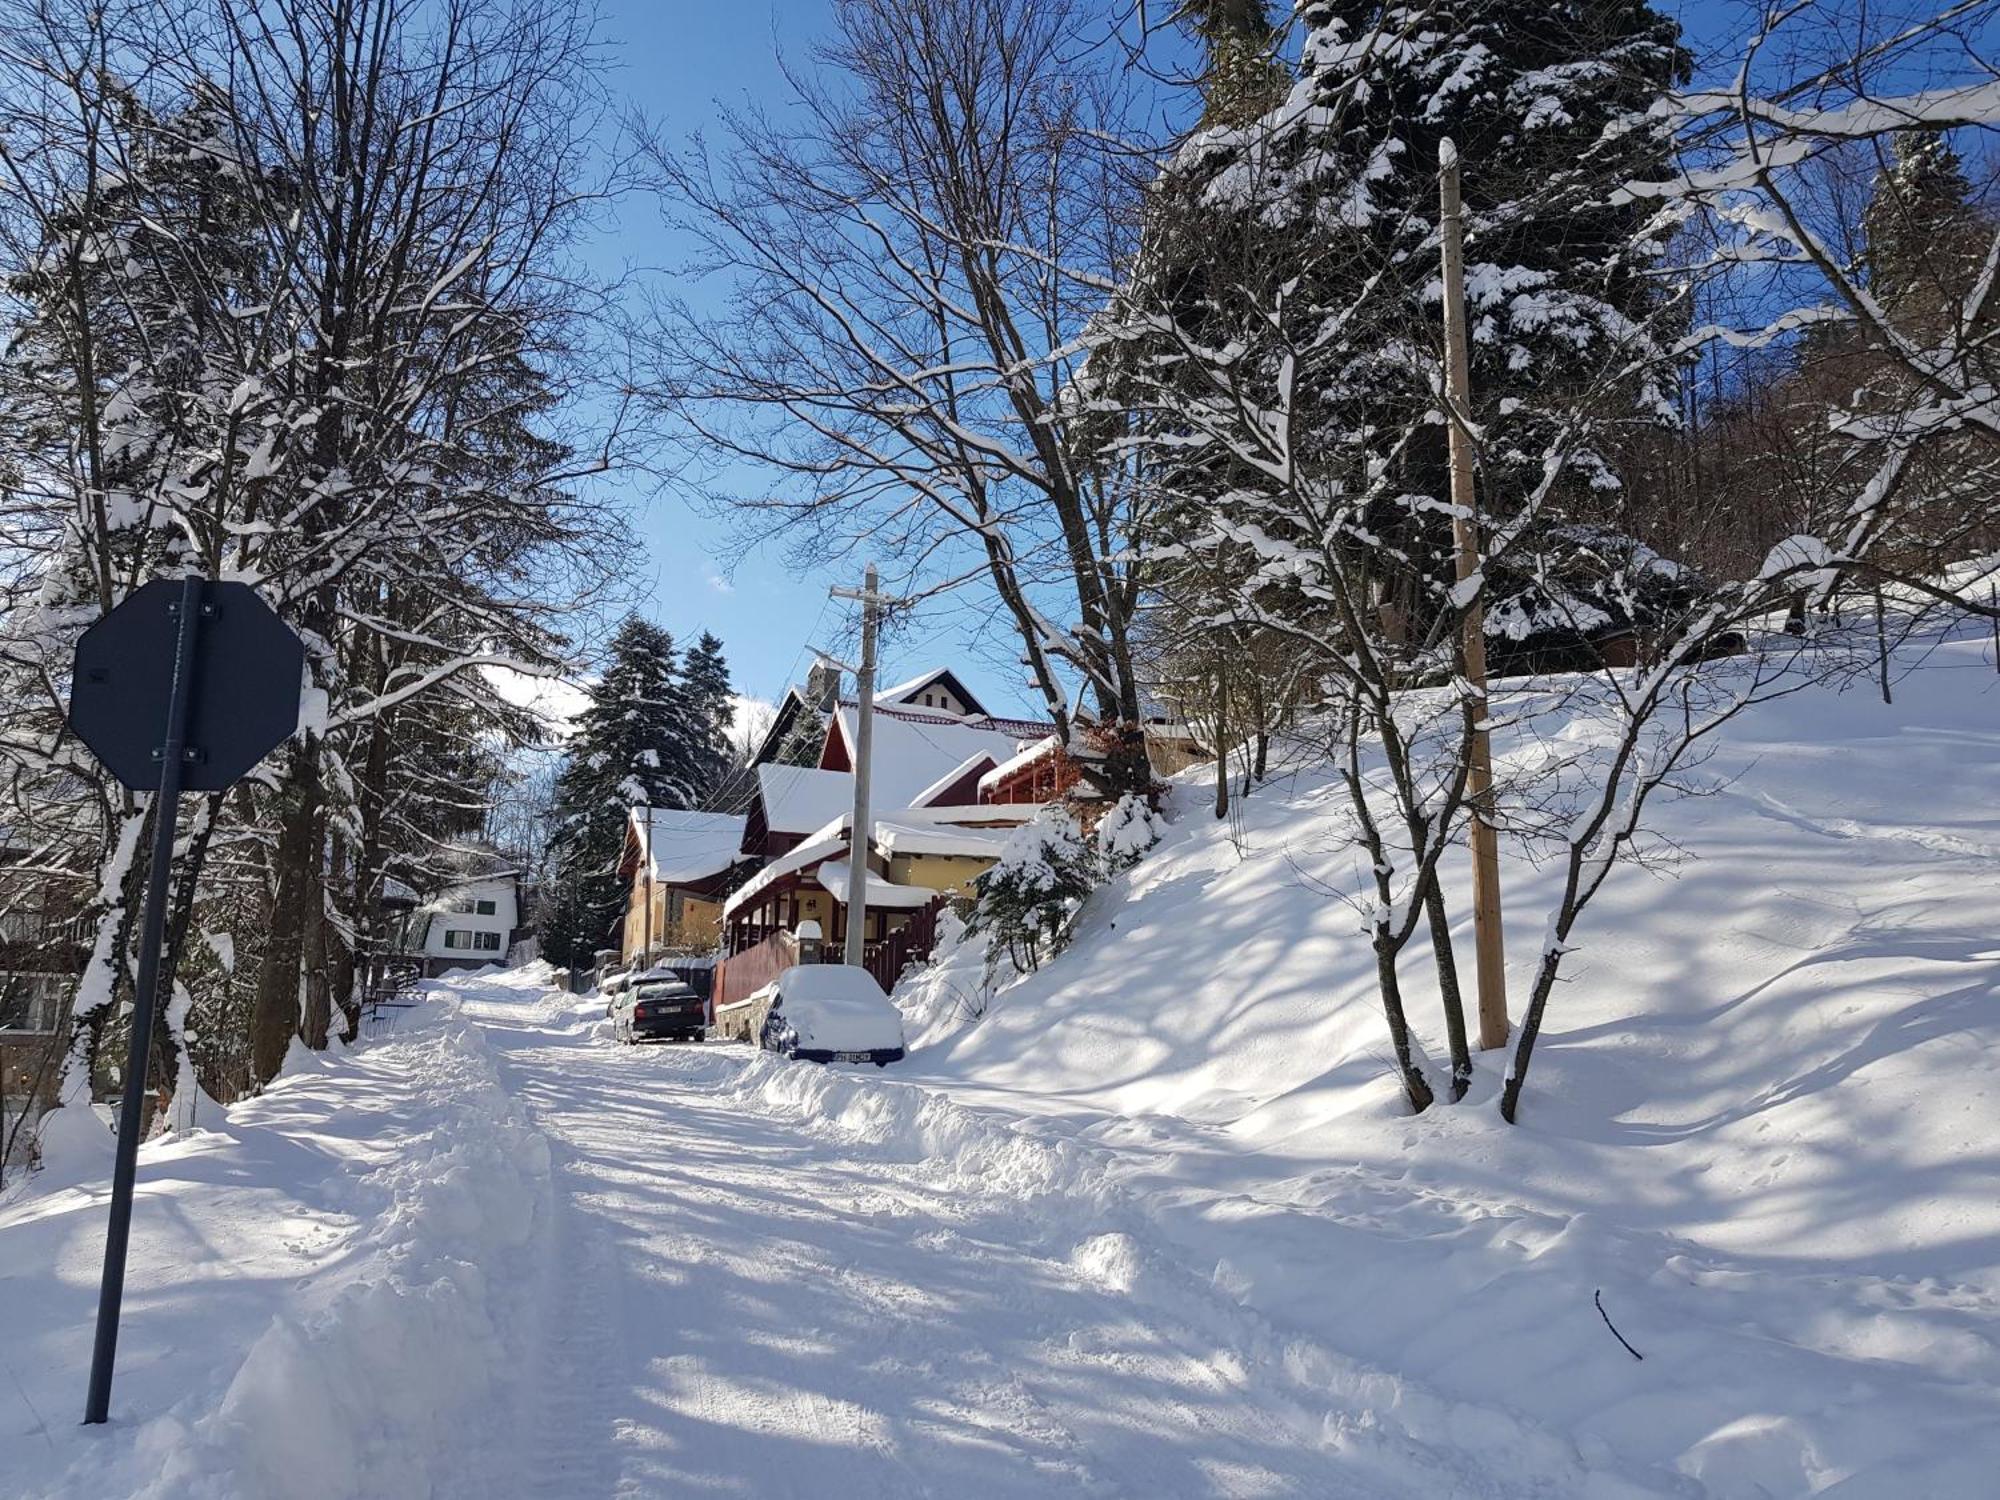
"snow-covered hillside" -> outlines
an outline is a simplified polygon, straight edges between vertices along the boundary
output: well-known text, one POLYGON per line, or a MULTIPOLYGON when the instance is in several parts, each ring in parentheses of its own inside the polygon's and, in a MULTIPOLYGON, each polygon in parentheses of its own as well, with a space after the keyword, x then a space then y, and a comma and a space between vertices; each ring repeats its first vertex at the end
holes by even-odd
MULTIPOLYGON (((1328 1381, 1376 1380, 1390 1404, 1467 1401, 1520 1413, 1538 1431, 1650 1488, 1722 1495, 1946 1495, 1983 1491, 2000 1456, 2000 1153, 2000 696, 1991 640, 1966 638, 1907 652, 1891 706, 1867 682, 1763 703, 1731 726, 1706 772, 1721 789, 1663 807, 1656 821, 1690 856, 1672 874, 1620 870, 1579 931, 1516 1129, 1493 1107, 1503 1053, 1480 1055, 1481 1078, 1464 1103, 1409 1118, 1394 1083, 1360 915, 1329 893, 1356 889, 1359 859, 1343 835, 1342 793, 1323 770, 1284 775, 1219 825, 1187 787, 1166 843, 1086 910, 1074 948, 966 1026, 963 1001, 978 989, 974 954, 947 961, 901 994, 925 1040, 906 1075, 1110 1146, 1176 1243, 1252 1306, 1338 1355, 1328 1381), (1646 1359, 1623 1350, 1594 1306, 1600 1289, 1606 1312, 1646 1359)), ((1553 898, 1553 874, 1515 858, 1504 872, 1516 1000, 1553 898)), ((1434 991, 1416 992, 1410 1006, 1436 1057, 1444 1050, 1434 991)))

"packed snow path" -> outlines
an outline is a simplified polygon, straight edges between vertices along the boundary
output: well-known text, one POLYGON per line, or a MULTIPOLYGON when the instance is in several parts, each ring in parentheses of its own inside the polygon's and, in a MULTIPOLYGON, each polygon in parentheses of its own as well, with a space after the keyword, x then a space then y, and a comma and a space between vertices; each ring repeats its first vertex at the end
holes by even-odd
POLYGON ((1324 1409, 1307 1410, 1274 1374, 1257 1329, 1190 1284, 1184 1308, 1148 1307, 1128 1294, 1118 1235, 1092 1232, 999 1155, 985 1184, 801 1118, 747 1108, 735 1075, 783 1067, 738 1048, 619 1048, 541 1027, 522 1006, 468 1001, 466 1016, 486 1028, 510 1089, 555 1144, 557 1300, 548 1315, 547 1366, 532 1377, 547 1399, 505 1469, 521 1496, 1196 1496, 1403 1494, 1323 1443, 1324 1409))

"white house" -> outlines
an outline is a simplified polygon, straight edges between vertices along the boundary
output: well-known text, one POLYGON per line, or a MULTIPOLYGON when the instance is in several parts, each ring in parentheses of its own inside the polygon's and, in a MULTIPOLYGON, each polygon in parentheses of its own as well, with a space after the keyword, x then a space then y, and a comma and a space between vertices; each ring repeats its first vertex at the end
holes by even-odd
POLYGON ((502 964, 507 960, 519 922, 520 906, 518 872, 502 871, 465 880, 448 888, 421 909, 422 937, 414 949, 422 958, 426 977, 435 977, 450 970, 502 964))

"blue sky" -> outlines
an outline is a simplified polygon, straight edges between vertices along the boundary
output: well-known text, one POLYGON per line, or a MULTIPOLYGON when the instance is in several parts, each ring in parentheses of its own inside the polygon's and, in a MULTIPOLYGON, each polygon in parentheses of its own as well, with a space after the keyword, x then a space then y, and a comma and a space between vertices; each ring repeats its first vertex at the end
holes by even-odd
MULTIPOLYGON (((838 648, 845 607, 828 604, 827 588, 839 579, 823 571, 796 577, 778 547, 760 549, 725 578, 721 567, 722 527, 670 494, 647 494, 645 486, 629 483, 645 555, 632 560, 632 578, 648 615, 683 639, 708 628, 723 639, 739 692, 771 700, 806 670, 808 643, 838 648)), ((812 39, 828 25, 831 0, 751 0, 721 6, 702 0, 603 0, 604 30, 618 71, 606 82, 654 120, 671 139, 714 124, 718 105, 783 102, 777 47, 803 62, 812 39)), ((1038 708, 1016 682, 1007 641, 997 624, 967 601, 948 614, 921 621, 884 647, 884 681, 936 664, 954 664, 995 711, 1038 708)), ((661 230, 653 206, 637 195, 624 204, 597 253, 609 261, 672 270, 688 253, 661 230)), ((1730 0, 1700 0, 1678 8, 1696 46, 1732 28, 1742 9, 1730 0)))
MULTIPOLYGON (((810 666, 809 646, 851 654, 853 605, 828 600, 833 584, 859 585, 859 559, 836 574, 824 569, 800 576, 789 566, 782 545, 765 546, 726 572, 724 524, 689 507, 681 498, 632 481, 636 528, 648 554, 632 561, 644 611, 683 641, 708 628, 723 640, 738 692, 773 701, 810 666)), ((604 0, 604 29, 619 71, 607 82, 640 109, 669 141, 715 125, 721 109, 751 102, 781 106, 788 92, 779 67, 779 51, 803 64, 813 38, 827 27, 831 0, 758 0, 719 6, 680 0, 604 0)), ((894 682, 933 665, 954 665, 992 711, 1040 713, 1039 703, 1017 685, 1008 640, 991 626, 982 601, 967 600, 913 621, 883 641, 880 681, 894 682)), ((597 253, 612 263, 649 267, 669 275, 685 261, 690 249, 661 227, 656 207, 641 194, 622 203, 612 233, 597 253)), ((701 288, 683 283, 675 289, 698 304, 701 288)))

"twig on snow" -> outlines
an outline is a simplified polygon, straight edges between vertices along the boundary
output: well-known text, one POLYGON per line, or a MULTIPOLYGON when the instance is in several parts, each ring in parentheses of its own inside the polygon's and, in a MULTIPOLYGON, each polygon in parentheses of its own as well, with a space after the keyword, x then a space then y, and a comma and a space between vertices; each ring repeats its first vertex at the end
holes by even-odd
POLYGON ((1628 1342, 1611 1321, 1603 1305, 1600 1288, 1594 1294, 1595 1304, 1606 1326, 1613 1334, 1624 1348, 1637 1360, 1643 1361, 1644 1356, 1628 1342))

